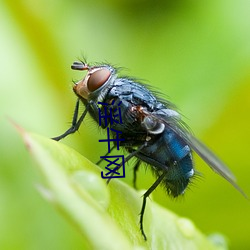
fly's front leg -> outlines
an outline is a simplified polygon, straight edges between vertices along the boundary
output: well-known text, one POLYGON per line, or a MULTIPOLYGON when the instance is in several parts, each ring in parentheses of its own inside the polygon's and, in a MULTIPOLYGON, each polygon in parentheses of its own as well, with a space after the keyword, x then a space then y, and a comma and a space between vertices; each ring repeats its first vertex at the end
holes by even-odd
POLYGON ((70 134, 75 133, 79 128, 88 111, 89 111, 89 105, 86 106, 86 108, 80 117, 78 121, 79 106, 79 102, 80 104, 79 98, 76 103, 71 127, 64 133, 62 135, 52 138, 54 140, 58 141, 62 139, 70 134))

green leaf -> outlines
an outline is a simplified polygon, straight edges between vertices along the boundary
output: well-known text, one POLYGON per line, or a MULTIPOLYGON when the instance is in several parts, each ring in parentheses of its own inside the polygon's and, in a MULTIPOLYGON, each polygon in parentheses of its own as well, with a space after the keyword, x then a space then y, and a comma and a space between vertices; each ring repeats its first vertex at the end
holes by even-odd
POLYGON ((133 249, 226 249, 225 245, 216 245, 209 241, 207 237, 201 233, 189 219, 181 218, 175 214, 158 205, 148 198, 144 220, 144 227, 148 240, 144 241, 139 228, 139 213, 141 208, 143 192, 138 192, 119 180, 113 179, 108 186, 103 178, 101 178, 101 169, 89 161, 74 150, 60 143, 41 136, 26 132, 19 128, 25 143, 30 153, 36 161, 39 168, 44 177, 44 181, 46 186, 40 185, 39 190, 47 200, 53 204, 81 233, 84 239, 84 244, 83 249, 125 249, 123 250, 133 249))

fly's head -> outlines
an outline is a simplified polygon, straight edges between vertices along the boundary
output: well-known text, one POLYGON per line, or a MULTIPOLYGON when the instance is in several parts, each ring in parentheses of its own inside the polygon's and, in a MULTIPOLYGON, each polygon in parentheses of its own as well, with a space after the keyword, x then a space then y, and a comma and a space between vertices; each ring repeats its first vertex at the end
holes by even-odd
POLYGON ((111 84, 116 76, 116 73, 114 68, 108 65, 93 66, 89 66, 88 64, 81 62, 74 62, 71 67, 72 69, 77 70, 86 70, 87 72, 86 76, 83 79, 76 83, 73 89, 76 95, 86 100, 93 99, 101 99, 103 98, 99 98, 105 94, 105 87, 106 87, 111 84))

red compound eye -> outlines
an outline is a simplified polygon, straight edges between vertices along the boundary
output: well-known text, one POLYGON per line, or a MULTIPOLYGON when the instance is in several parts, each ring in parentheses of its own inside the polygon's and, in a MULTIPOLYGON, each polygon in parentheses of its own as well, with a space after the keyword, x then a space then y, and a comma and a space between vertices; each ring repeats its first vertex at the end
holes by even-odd
POLYGON ((92 92, 98 89, 99 88, 107 81, 110 76, 111 72, 107 69, 103 68, 103 69, 98 70, 93 73, 90 75, 88 80, 87 85, 89 91, 92 92))

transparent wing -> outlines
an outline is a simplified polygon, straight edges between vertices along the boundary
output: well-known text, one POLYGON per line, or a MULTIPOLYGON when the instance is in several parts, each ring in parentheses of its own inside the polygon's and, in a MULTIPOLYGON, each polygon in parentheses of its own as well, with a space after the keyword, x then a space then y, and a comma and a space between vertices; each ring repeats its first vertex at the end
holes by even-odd
POLYGON ((161 122, 167 127, 168 127, 172 130, 183 140, 189 145, 191 149, 197 153, 210 167, 213 170, 220 175, 235 187, 241 194, 247 198, 248 198, 241 188, 237 185, 235 176, 233 174, 225 164, 209 149, 201 142, 191 134, 182 122, 179 117, 175 116, 165 116, 165 118, 162 114, 156 115, 158 114, 151 114, 154 118, 161 122))

